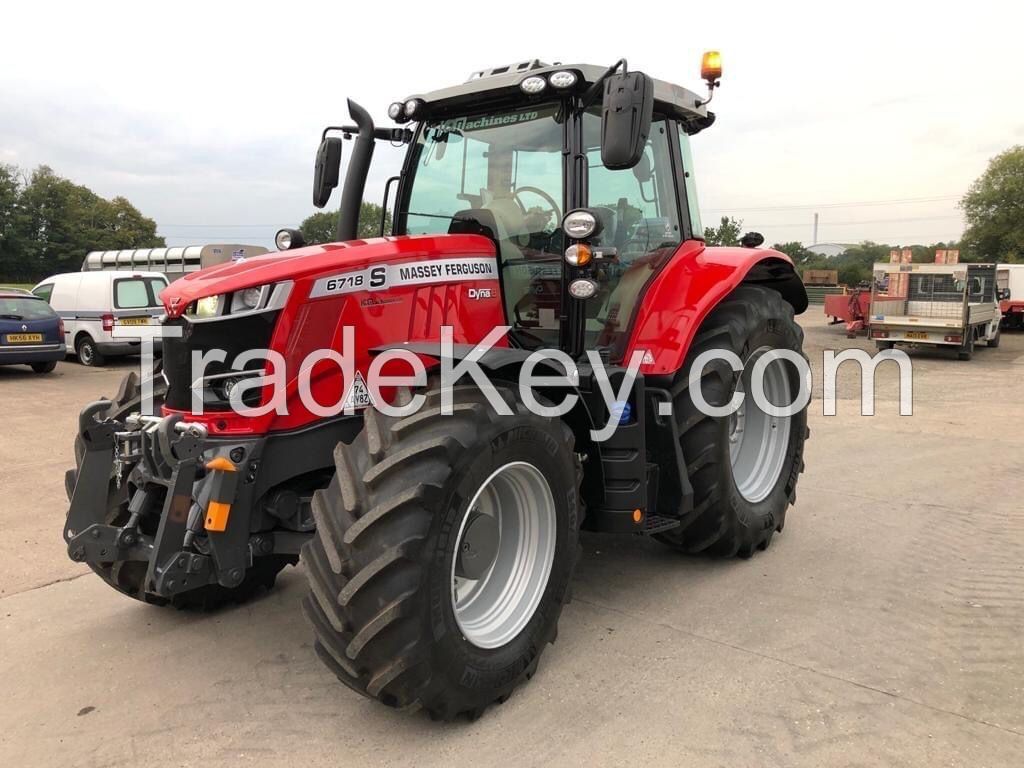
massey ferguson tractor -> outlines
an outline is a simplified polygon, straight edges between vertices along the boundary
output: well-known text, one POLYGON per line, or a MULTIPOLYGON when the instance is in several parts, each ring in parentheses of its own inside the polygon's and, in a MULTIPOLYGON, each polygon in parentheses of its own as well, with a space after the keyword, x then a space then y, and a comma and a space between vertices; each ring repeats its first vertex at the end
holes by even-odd
POLYGON ((475 73, 467 82, 390 104, 391 127, 378 128, 360 105, 348 102, 352 124, 325 129, 315 165, 314 203, 323 208, 337 184, 344 141, 352 142, 335 243, 304 246, 300 232, 281 230, 276 253, 192 272, 164 290, 162 372, 125 378, 116 397, 85 406, 66 483, 70 504, 64 536, 69 554, 121 593, 152 605, 205 609, 246 600, 273 585, 280 570, 301 561, 310 588, 303 602, 319 656, 347 687, 394 708, 424 708, 433 718, 475 717, 533 675, 570 596, 581 530, 650 536, 683 553, 746 558, 767 547, 783 526, 803 464, 807 406, 786 410, 804 386, 801 330, 793 319, 807 307, 806 293, 789 259, 751 232, 740 247, 706 247, 699 217, 691 138, 715 122, 707 107, 722 74, 717 52, 703 58, 706 97, 627 68, 625 60, 608 67, 530 62, 475 73), (383 208, 394 211, 389 233, 357 239, 358 214, 376 141, 407 145, 402 172, 385 186, 383 208))

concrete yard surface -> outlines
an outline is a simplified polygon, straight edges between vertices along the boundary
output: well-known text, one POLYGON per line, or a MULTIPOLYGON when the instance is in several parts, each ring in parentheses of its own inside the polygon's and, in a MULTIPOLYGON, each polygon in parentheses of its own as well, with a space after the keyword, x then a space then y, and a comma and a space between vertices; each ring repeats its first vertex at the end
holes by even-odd
POLYGON ((306 587, 301 567, 285 571, 274 591, 247 605, 203 616, 146 606, 124 598, 67 557, 60 537, 67 506, 63 488, 80 406, 102 394, 113 394, 128 362, 97 371, 64 362, 51 377, 0 367, 0 646, 0 766, 228 765, 367 766, 641 765, 646 766, 1020 766, 1024 757, 1024 334, 1004 333, 999 349, 978 348, 970 363, 940 352, 914 352, 914 416, 897 417, 895 365, 880 367, 875 417, 859 416, 859 379, 852 368, 840 370, 838 416, 821 415, 821 350, 872 346, 825 325, 818 306, 801 318, 815 377, 805 471, 784 532, 751 560, 684 558, 651 540, 588 534, 556 644, 546 650, 534 679, 476 722, 434 723, 421 713, 397 712, 359 697, 336 681, 316 657, 299 604, 306 587))

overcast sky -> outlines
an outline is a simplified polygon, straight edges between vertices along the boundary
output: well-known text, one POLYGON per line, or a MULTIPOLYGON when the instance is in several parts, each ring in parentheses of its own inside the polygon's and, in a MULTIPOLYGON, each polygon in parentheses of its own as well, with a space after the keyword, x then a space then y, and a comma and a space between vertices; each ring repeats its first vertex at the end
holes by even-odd
MULTIPOLYGON (((107 197, 123 194, 155 221, 170 245, 227 240, 269 245, 277 228, 296 225, 311 212, 312 161, 323 125, 346 121, 345 97, 355 98, 383 125, 388 104, 407 95, 461 82, 474 70, 528 59, 609 64, 620 57, 653 76, 699 90, 699 60, 703 49, 722 50, 725 74, 712 106, 719 121, 693 141, 704 223, 732 214, 773 241, 812 240, 812 213, 820 213, 819 242, 879 241, 906 244, 958 238, 963 228, 956 202, 992 155, 1024 140, 1024 6, 1009 2, 729 3, 637 3, 428 3, 338 3, 48 2, 5 2, 0 50, 0 161, 31 168, 41 163, 107 197)), ((397 153, 379 145, 366 199, 380 201, 382 181, 397 168, 397 153)))

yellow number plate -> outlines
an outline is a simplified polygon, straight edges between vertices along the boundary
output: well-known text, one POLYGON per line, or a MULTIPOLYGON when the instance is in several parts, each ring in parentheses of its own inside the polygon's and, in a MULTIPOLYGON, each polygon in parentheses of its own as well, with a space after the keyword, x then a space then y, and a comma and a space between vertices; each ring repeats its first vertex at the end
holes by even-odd
POLYGON ((150 318, 146 317, 127 317, 119 319, 119 325, 124 326, 145 326, 150 324, 150 318))
POLYGON ((925 332, 921 332, 909 331, 905 333, 905 338, 910 339, 925 340, 928 338, 928 334, 925 332))
POLYGON ((10 344, 31 343, 43 342, 43 335, 34 333, 24 333, 20 334, 6 334, 6 342, 10 344))

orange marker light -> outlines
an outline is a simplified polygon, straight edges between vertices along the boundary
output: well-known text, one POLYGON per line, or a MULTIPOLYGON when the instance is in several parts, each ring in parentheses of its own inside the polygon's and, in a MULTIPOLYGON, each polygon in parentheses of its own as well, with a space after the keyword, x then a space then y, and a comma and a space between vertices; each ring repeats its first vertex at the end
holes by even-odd
POLYGON ((639 509, 635 509, 632 516, 634 523, 640 523, 643 518, 643 512, 639 509))
POLYGON ((701 78, 709 82, 713 82, 719 79, 722 74, 722 66, 721 55, 719 51, 706 51, 703 55, 701 65, 701 78))

